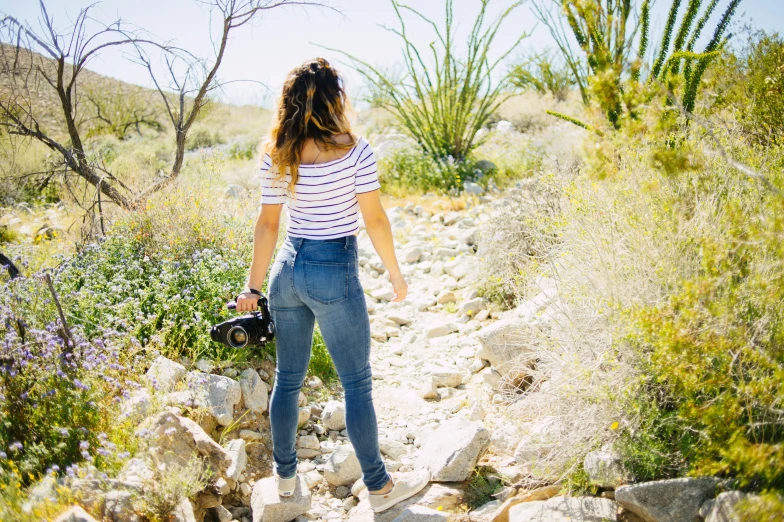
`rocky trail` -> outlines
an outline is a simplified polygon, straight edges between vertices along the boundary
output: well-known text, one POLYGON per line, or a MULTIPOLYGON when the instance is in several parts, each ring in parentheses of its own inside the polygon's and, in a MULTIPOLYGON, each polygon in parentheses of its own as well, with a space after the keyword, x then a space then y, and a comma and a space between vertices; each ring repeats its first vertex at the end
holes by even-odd
MULTIPOLYGON (((597 522, 608 520, 666 522, 725 519, 714 516, 741 498, 733 492, 714 499, 715 479, 681 479, 629 485, 617 456, 608 451, 593 451, 584 462, 585 472, 604 489, 600 497, 561 497, 561 487, 539 477, 531 482, 531 465, 540 456, 542 425, 532 422, 526 432, 511 406, 517 387, 525 387, 525 375, 519 363, 526 349, 514 335, 515 329, 545 327, 557 313, 558 291, 548 280, 538 281, 541 292, 512 310, 502 311, 477 295, 482 237, 489 220, 505 213, 506 195, 496 190, 491 194, 479 194, 465 210, 432 213, 413 203, 388 209, 400 263, 410 287, 406 300, 396 303, 384 268, 364 230, 359 235, 360 278, 366 293, 372 336, 371 360, 381 449, 389 472, 428 468, 433 480, 422 492, 378 515, 370 509, 358 462, 345 430, 344 408, 340 385, 327 386, 317 377, 308 378, 300 395, 300 430, 297 438, 299 482, 293 498, 279 498, 271 471, 271 446, 267 408, 275 362, 239 371, 230 364, 219 366, 213 361, 172 361, 160 356, 145 375, 151 386, 135 391, 123 406, 123 417, 138 422, 137 436, 145 443, 142 454, 130 460, 117 478, 80 477, 69 484, 87 508, 117 522, 137 522, 139 500, 156 496, 156 484, 172 482, 194 455, 206 460, 217 473, 198 494, 177 504, 171 517, 179 522, 393 521, 397 522, 463 520, 490 522, 560 521, 597 522)), ((90 521, 94 519, 75 506, 58 520, 90 521)), ((529 191, 532 184, 521 181, 511 191, 529 191)), ((40 483, 41 495, 55 484, 40 483)))

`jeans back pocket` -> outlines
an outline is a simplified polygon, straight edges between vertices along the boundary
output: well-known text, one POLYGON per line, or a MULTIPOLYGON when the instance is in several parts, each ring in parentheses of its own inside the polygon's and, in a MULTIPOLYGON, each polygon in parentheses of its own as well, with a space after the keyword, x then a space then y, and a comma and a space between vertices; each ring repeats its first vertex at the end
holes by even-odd
POLYGON ((303 266, 305 285, 308 297, 321 304, 330 304, 342 301, 348 298, 348 285, 350 270, 350 264, 346 263, 319 261, 303 261, 303 266))

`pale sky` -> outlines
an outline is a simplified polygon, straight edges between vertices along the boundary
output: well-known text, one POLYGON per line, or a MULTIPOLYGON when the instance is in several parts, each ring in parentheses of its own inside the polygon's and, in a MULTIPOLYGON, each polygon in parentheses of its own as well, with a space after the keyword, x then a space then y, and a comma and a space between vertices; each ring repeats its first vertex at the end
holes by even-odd
MULTIPOLYGON (((234 103, 272 104, 288 71, 307 59, 318 56, 327 58, 344 78, 350 96, 356 94, 362 85, 362 77, 340 61, 348 63, 348 59, 336 52, 323 49, 319 45, 339 49, 381 68, 402 67, 401 38, 381 27, 382 23, 397 30, 399 23, 389 0, 325 0, 324 3, 342 11, 342 15, 325 8, 290 6, 270 10, 253 23, 237 29, 232 35, 219 75, 222 80, 235 82, 225 87, 225 100, 234 103), (252 83, 238 83, 237 80, 252 80, 264 83, 268 88, 252 83)), ((209 12, 204 2, 193 0, 103 0, 91 11, 98 20, 110 22, 119 18, 202 57, 212 56, 210 36, 220 34, 214 22, 211 32, 209 12)), ((517 48, 519 52, 547 47, 551 42, 548 30, 534 18, 527 4, 517 9, 503 22, 494 42, 496 57, 510 47, 522 32, 531 32, 532 36, 522 41, 517 48)), ((743 0, 734 18, 735 22, 750 21, 757 28, 771 31, 784 29, 784 0, 743 0)), ((99 73, 133 83, 152 86, 146 71, 124 59, 120 52, 106 52, 90 63, 89 68, 99 73)), ((462 51, 478 11, 479 0, 454 0, 453 9, 457 30, 457 50, 462 51)), ((91 0, 46 0, 46 6, 58 29, 65 30, 81 8, 91 4, 91 0)), ((40 11, 38 0, 0 0, 0 12, 37 25, 40 11)), ((410 13, 402 12, 408 30, 416 43, 426 45, 435 37, 430 27, 410 13)), ((444 18, 444 0, 409 0, 409 3, 442 27, 444 18)), ((655 5, 652 35, 659 34, 670 0, 658 0, 655 5)), ((485 20, 486 27, 505 8, 512 4, 511 0, 491 0, 485 20)), ((721 0, 713 19, 717 19, 729 0, 721 0)), ((709 24, 704 32, 709 35, 714 25, 709 24)))

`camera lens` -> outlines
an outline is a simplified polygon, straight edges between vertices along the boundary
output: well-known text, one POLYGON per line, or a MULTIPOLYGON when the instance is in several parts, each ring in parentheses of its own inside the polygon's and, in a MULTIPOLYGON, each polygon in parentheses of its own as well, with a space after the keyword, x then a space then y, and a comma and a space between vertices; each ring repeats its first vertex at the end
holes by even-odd
POLYGON ((243 327, 239 326, 233 326, 227 334, 227 338, 230 345, 234 347, 239 348, 244 347, 247 343, 249 337, 247 331, 243 327))

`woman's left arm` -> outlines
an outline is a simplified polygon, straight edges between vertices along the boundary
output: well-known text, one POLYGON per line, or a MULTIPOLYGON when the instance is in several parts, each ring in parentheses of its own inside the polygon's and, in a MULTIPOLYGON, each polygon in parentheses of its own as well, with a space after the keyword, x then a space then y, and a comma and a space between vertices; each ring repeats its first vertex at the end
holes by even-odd
MULTIPOLYGON (((261 290, 277 243, 282 204, 263 204, 254 226, 253 253, 247 283, 247 287, 261 290)), ((251 294, 241 294, 237 301, 237 311, 250 311, 256 309, 258 296, 251 294)))

